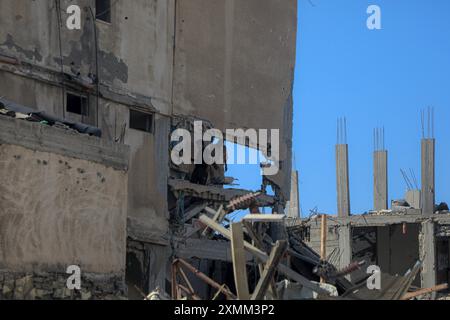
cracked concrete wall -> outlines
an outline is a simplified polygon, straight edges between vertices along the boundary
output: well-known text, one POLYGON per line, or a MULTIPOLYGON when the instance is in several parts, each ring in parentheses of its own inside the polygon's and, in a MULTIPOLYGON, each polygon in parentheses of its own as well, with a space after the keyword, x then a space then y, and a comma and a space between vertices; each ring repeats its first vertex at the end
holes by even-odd
POLYGON ((23 121, 0 118, 0 173, 2 180, 0 187, 0 269, 18 272, 37 272, 41 271, 65 273, 67 267, 74 264, 81 267, 82 272, 105 274, 116 274, 123 277, 125 269, 127 176, 126 167, 120 169, 121 163, 127 163, 128 152, 126 147, 117 145, 116 152, 114 146, 99 139, 79 135, 63 130, 23 121), (109 154, 111 158, 110 166, 104 157, 109 154), (115 166, 113 159, 121 159, 115 166), (72 155, 71 150, 76 150, 76 156, 72 155), (57 135, 59 140, 51 139, 57 135))
POLYGON ((285 201, 289 198, 290 183, 292 127, 292 91, 296 30, 296 0, 288 0, 178 1, 175 9, 175 0, 151 0, 112 1, 111 24, 93 20, 88 9, 96 4, 94 0, 28 1, 1 0, 0 5, 0 55, 18 58, 19 65, 0 63, 0 95, 31 107, 35 107, 57 116, 98 126, 103 130, 103 139, 113 141, 120 137, 121 129, 125 127, 124 143, 130 146, 128 194, 128 233, 135 240, 165 244, 163 237, 168 230, 167 190, 168 164, 168 143, 171 115, 176 114, 208 119, 218 128, 234 127, 280 129, 282 172, 271 179, 284 191, 285 201), (64 93, 69 89, 88 95, 91 112, 88 117, 78 116, 65 112, 64 93), (129 108, 137 108, 141 111, 155 112, 155 126, 153 134, 129 129, 129 108), (68 6, 75 3, 82 8, 81 30, 68 30, 65 26, 68 15, 64 12, 68 6), (98 108, 95 81, 98 65, 100 79, 98 108), (87 88, 74 86, 76 81, 83 83, 87 88), (98 49, 96 45, 94 30, 97 30, 98 49), (58 12, 61 13, 61 29, 58 22, 58 12))
MULTIPOLYGON (((123 142, 131 147, 129 175, 129 212, 131 231, 135 231, 147 240, 159 242, 161 237, 168 231, 167 189, 168 165, 169 161, 167 152, 157 152, 157 150, 168 150, 169 119, 155 114, 155 129, 153 134, 136 130, 129 129, 129 108, 121 104, 106 100, 100 99, 98 116, 104 139, 111 141, 119 139, 123 128, 126 128, 123 142)), ((13 74, 0 72, 0 80, 3 84, 0 90, 0 94, 13 101, 18 101, 28 106, 36 107, 49 113, 67 119, 61 107, 62 92, 61 88, 18 76, 13 74), (22 92, 27 92, 26 96, 22 92)), ((73 115, 68 119, 92 124, 93 121, 84 121, 79 115, 73 115)))
POLYGON ((99 58, 101 69, 106 73, 101 77, 118 88, 138 93, 144 96, 151 97, 153 107, 163 114, 169 115, 171 111, 172 86, 173 45, 174 9, 174 0, 134 0, 132 5, 126 1, 117 1, 112 8, 112 24, 98 22, 99 34, 99 45, 103 53, 99 58), (118 75, 124 75, 124 66, 116 63, 117 58, 127 66, 127 79, 120 79, 118 75), (112 72, 109 76, 106 72, 112 72))
POLYGON ((54 59, 59 50, 57 33, 58 27, 57 28, 56 10, 52 9, 54 5, 54 1, 44 1, 45 5, 39 1, 19 1, 7 0, 0 3, 1 23, 2 27, 0 30, 0 52, 16 57, 30 63, 38 65, 42 67, 52 67, 57 69, 58 65, 54 59), (54 18, 50 17, 53 13, 54 18))
POLYGON ((173 48, 174 0, 157 1, 135 0, 132 5, 124 1, 113 1, 111 12, 112 23, 93 22, 89 7, 95 15, 95 0, 80 0, 75 3, 81 7, 81 30, 69 30, 66 26, 66 21, 69 16, 66 12, 67 7, 75 2, 69 0, 53 1, 23 1, 5 0, 0 3, 1 26, 0 31, 0 53, 17 58, 27 63, 58 72, 61 70, 61 60, 63 64, 63 71, 74 77, 79 73, 81 78, 94 80, 96 72, 96 49, 98 54, 99 81, 113 92, 127 91, 153 99, 150 106, 166 115, 171 112, 173 48), (61 28, 59 28, 57 3, 60 3, 61 28), (96 35, 94 25, 98 28, 96 35))
POLYGON ((13 101, 42 110, 62 118, 98 126, 103 130, 103 138, 112 141, 118 140, 125 126, 124 143, 130 146, 129 215, 132 229, 138 229, 141 236, 146 235, 146 240, 157 241, 168 231, 167 212, 167 196, 168 156, 162 150, 168 150, 169 120, 162 116, 171 113, 173 48, 174 0, 155 1, 135 0, 132 5, 124 1, 114 1, 111 10, 111 23, 95 21, 96 35, 89 7, 95 12, 95 0, 81 0, 76 2, 82 9, 81 30, 67 30, 66 25, 66 8, 75 2, 66 0, 37 2, 5 0, 0 3, 1 26, 0 31, 0 54, 15 57, 23 63, 19 66, 0 65, 0 94, 13 101), (129 129, 129 105, 134 106, 134 100, 139 102, 140 111, 156 111, 162 115, 155 115, 155 128, 153 134, 129 129), (95 92, 73 90, 56 76, 61 70, 61 60, 65 73, 81 80, 88 83, 96 78, 96 56, 95 35, 98 41, 98 61, 101 98, 97 101, 95 92), (75 115, 67 112, 63 106, 65 91, 87 94, 89 98, 90 111, 88 116, 75 115), (60 5, 62 27, 58 30, 58 1, 60 5))

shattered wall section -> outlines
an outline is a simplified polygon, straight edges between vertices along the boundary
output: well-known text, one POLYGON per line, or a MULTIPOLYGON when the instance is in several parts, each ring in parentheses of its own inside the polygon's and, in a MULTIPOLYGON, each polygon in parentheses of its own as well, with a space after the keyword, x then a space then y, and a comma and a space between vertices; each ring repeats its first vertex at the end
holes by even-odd
POLYGON ((178 114, 196 116, 201 119, 208 119, 218 129, 235 128, 275 128, 284 129, 284 117, 292 110, 284 109, 291 94, 292 78, 295 62, 296 10, 296 0, 261 1, 257 0, 234 0, 230 1, 214 0, 177 1, 177 19, 175 73, 174 112, 178 114))
MULTIPOLYGON (((173 52, 173 33, 175 14, 175 0, 157 0, 153 1, 141 0, 134 0, 132 5, 127 1, 118 1, 112 8, 112 24, 98 22, 100 55, 99 64, 103 74, 100 74, 100 80, 110 85, 110 90, 120 94, 120 90, 133 92, 141 104, 166 115, 171 115, 173 52)), ((93 63, 92 59, 89 63, 93 63)))
POLYGON ((166 291, 166 284, 167 270, 169 270, 169 262, 168 262, 170 253, 166 246, 163 246, 140 242, 134 241, 128 238, 127 247, 127 261, 126 282, 128 289, 128 299, 142 300, 151 291, 158 287, 166 291))
POLYGON ((280 189, 283 200, 289 200, 292 136, 292 90, 295 61, 296 25, 297 21, 297 0, 273 0, 269 1, 251 0, 191 0, 193 1, 177 1, 176 17, 174 83, 174 114, 179 115, 192 116, 210 121, 214 127, 221 130, 238 128, 267 129, 280 129, 280 156, 282 172, 270 178, 280 189))

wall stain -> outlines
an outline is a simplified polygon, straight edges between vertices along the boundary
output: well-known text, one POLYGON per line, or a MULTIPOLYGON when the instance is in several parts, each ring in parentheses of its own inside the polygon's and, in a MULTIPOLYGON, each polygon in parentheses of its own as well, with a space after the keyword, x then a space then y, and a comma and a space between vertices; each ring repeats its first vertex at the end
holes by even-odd
MULTIPOLYGON (((96 57, 95 52, 96 48, 95 43, 95 36, 92 24, 87 21, 84 25, 81 37, 78 41, 69 41, 70 51, 69 55, 63 56, 63 64, 67 66, 74 66, 80 68, 83 66, 89 66, 91 75, 96 73, 95 66, 96 57)), ((128 83, 128 66, 123 60, 117 57, 112 53, 99 49, 98 51, 99 79, 111 83, 117 79, 124 83, 128 83)), ((61 63, 61 59, 58 57, 53 60, 58 63, 61 63)))
POLYGON ((43 57, 42 56, 39 52, 38 47, 33 50, 27 50, 21 47, 15 43, 12 35, 8 33, 6 39, 3 43, 0 44, 0 47, 5 47, 9 49, 10 50, 14 50, 23 55, 28 59, 31 60, 42 61, 43 57))

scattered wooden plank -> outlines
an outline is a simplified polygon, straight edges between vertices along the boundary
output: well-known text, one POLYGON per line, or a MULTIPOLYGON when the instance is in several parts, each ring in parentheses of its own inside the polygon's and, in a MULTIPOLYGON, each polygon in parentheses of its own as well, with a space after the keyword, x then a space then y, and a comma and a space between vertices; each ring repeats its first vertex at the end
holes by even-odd
POLYGON ((201 298, 188 288, 180 284, 178 284, 178 288, 182 290, 179 291, 184 291, 186 294, 188 298, 192 298, 194 300, 201 300, 201 298))
MULTIPOLYGON (((221 205, 217 211, 215 213, 212 220, 215 222, 220 223, 222 221, 221 217, 223 214, 223 205, 221 205)), ((202 236, 206 236, 208 233, 209 229, 207 226, 202 233, 202 236)), ((207 206, 206 211, 209 211, 210 208, 208 207, 207 206)))
POLYGON ((281 214, 248 214, 242 219, 246 221, 257 222, 282 222, 286 217, 285 215, 281 214))
MULTIPOLYGON (((261 250, 264 250, 264 243, 260 236, 257 234, 253 227, 251 222, 249 221, 242 220, 242 222, 245 227, 245 232, 249 235, 252 240, 252 244, 261 250)), ((272 294, 272 298, 276 300, 277 298, 275 282, 273 279, 270 284, 268 293, 272 294)), ((258 268, 260 275, 262 274, 264 267, 262 264, 258 264, 258 268)))
MULTIPOLYGON (((229 213, 225 210, 224 209, 221 215, 218 220, 220 222, 225 221, 231 223, 229 224, 233 223, 225 216, 229 213)), ((217 211, 209 207, 206 207, 204 210, 205 213, 211 217, 214 217, 217 211)))
MULTIPOLYGON (((313 283, 306 278, 284 265, 279 263, 278 268, 279 272, 307 288, 308 288, 319 294, 326 295, 328 296, 330 294, 326 290, 321 288, 318 284, 313 283)), ((230 240, 231 238, 231 232, 205 215, 200 216, 200 221, 211 228, 220 233, 225 237, 230 240)), ((267 254, 262 251, 244 240, 244 248, 248 251, 263 263, 266 263, 269 258, 267 254)))
POLYGON ((221 287, 216 293, 212 299, 213 301, 217 299, 221 293, 221 289, 222 290, 226 288, 226 284, 223 284, 221 287))
POLYGON ((231 245, 233 264, 233 269, 236 288, 237 294, 239 300, 249 300, 250 296, 248 286, 246 264, 244 245, 243 228, 241 223, 232 223, 231 226, 231 245))
MULTIPOLYGON (((188 238, 182 241, 179 241, 175 252, 175 255, 180 258, 187 260, 194 258, 195 259, 200 259, 215 260, 227 262, 231 263, 232 259, 231 250, 229 241, 219 240, 211 240, 203 238, 188 238)), ((253 256, 246 250, 246 259, 248 265, 254 260, 253 256)))
POLYGON ((276 270, 286 250, 288 245, 286 241, 282 240, 283 241, 277 241, 275 245, 271 251, 269 258, 264 267, 264 269, 253 294, 252 295, 251 300, 262 300, 272 280, 276 270))
POLYGON ((405 294, 401 299, 402 300, 409 300, 416 297, 426 294, 430 293, 444 290, 448 289, 448 284, 443 284, 428 288, 427 288, 405 294))
POLYGON ((278 293, 276 287, 276 283, 274 278, 272 278, 269 287, 268 292, 271 296, 272 295, 273 300, 279 300, 278 293))
POLYGON ((417 261, 414 267, 410 270, 403 276, 399 282, 398 288, 392 296, 393 301, 394 300, 401 300, 402 297, 407 294, 408 291, 412 283, 420 271, 422 264, 420 261, 417 261))

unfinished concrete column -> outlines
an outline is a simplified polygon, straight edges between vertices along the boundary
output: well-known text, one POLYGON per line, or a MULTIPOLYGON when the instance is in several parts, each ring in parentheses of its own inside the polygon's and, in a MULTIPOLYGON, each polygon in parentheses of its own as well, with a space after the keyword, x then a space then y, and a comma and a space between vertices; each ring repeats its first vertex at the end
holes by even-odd
POLYGON ((298 171, 296 170, 292 170, 291 177, 291 186, 290 199, 287 204, 287 216, 291 218, 300 218, 301 215, 300 210, 299 200, 298 181, 298 171))
POLYGON ((335 153, 336 151, 336 173, 337 193, 337 197, 338 217, 346 217, 350 216, 350 204, 349 181, 348 149, 347 139, 346 118, 339 118, 337 122, 337 143, 335 153))
POLYGON ((337 195, 338 217, 348 217, 350 214, 350 204, 349 181, 349 177, 348 154, 348 144, 337 144, 336 147, 336 169, 337 191, 337 195))
POLYGON ((428 216, 434 214, 435 202, 435 139, 422 139, 421 146, 421 183, 422 189, 421 196, 422 214, 428 216))
POLYGON ((388 154, 386 150, 380 150, 374 152, 374 208, 376 211, 387 210, 388 208, 388 164, 387 160, 388 158, 388 154))
POLYGON ((420 259, 422 262, 422 267, 421 280, 422 288, 427 288, 432 287, 436 285, 436 256, 435 233, 435 223, 431 219, 422 223, 422 231, 420 235, 420 259))
POLYGON ((338 238, 340 252, 339 253, 340 258, 339 261, 339 268, 341 269, 347 267, 352 261, 352 246, 351 227, 348 223, 347 225, 340 225, 339 228, 338 232, 339 240, 338 238))
POLYGON ((387 210, 388 208, 388 155, 385 147, 384 128, 376 128, 373 135, 374 141, 374 168, 373 172, 374 178, 374 208, 376 211, 387 210))

